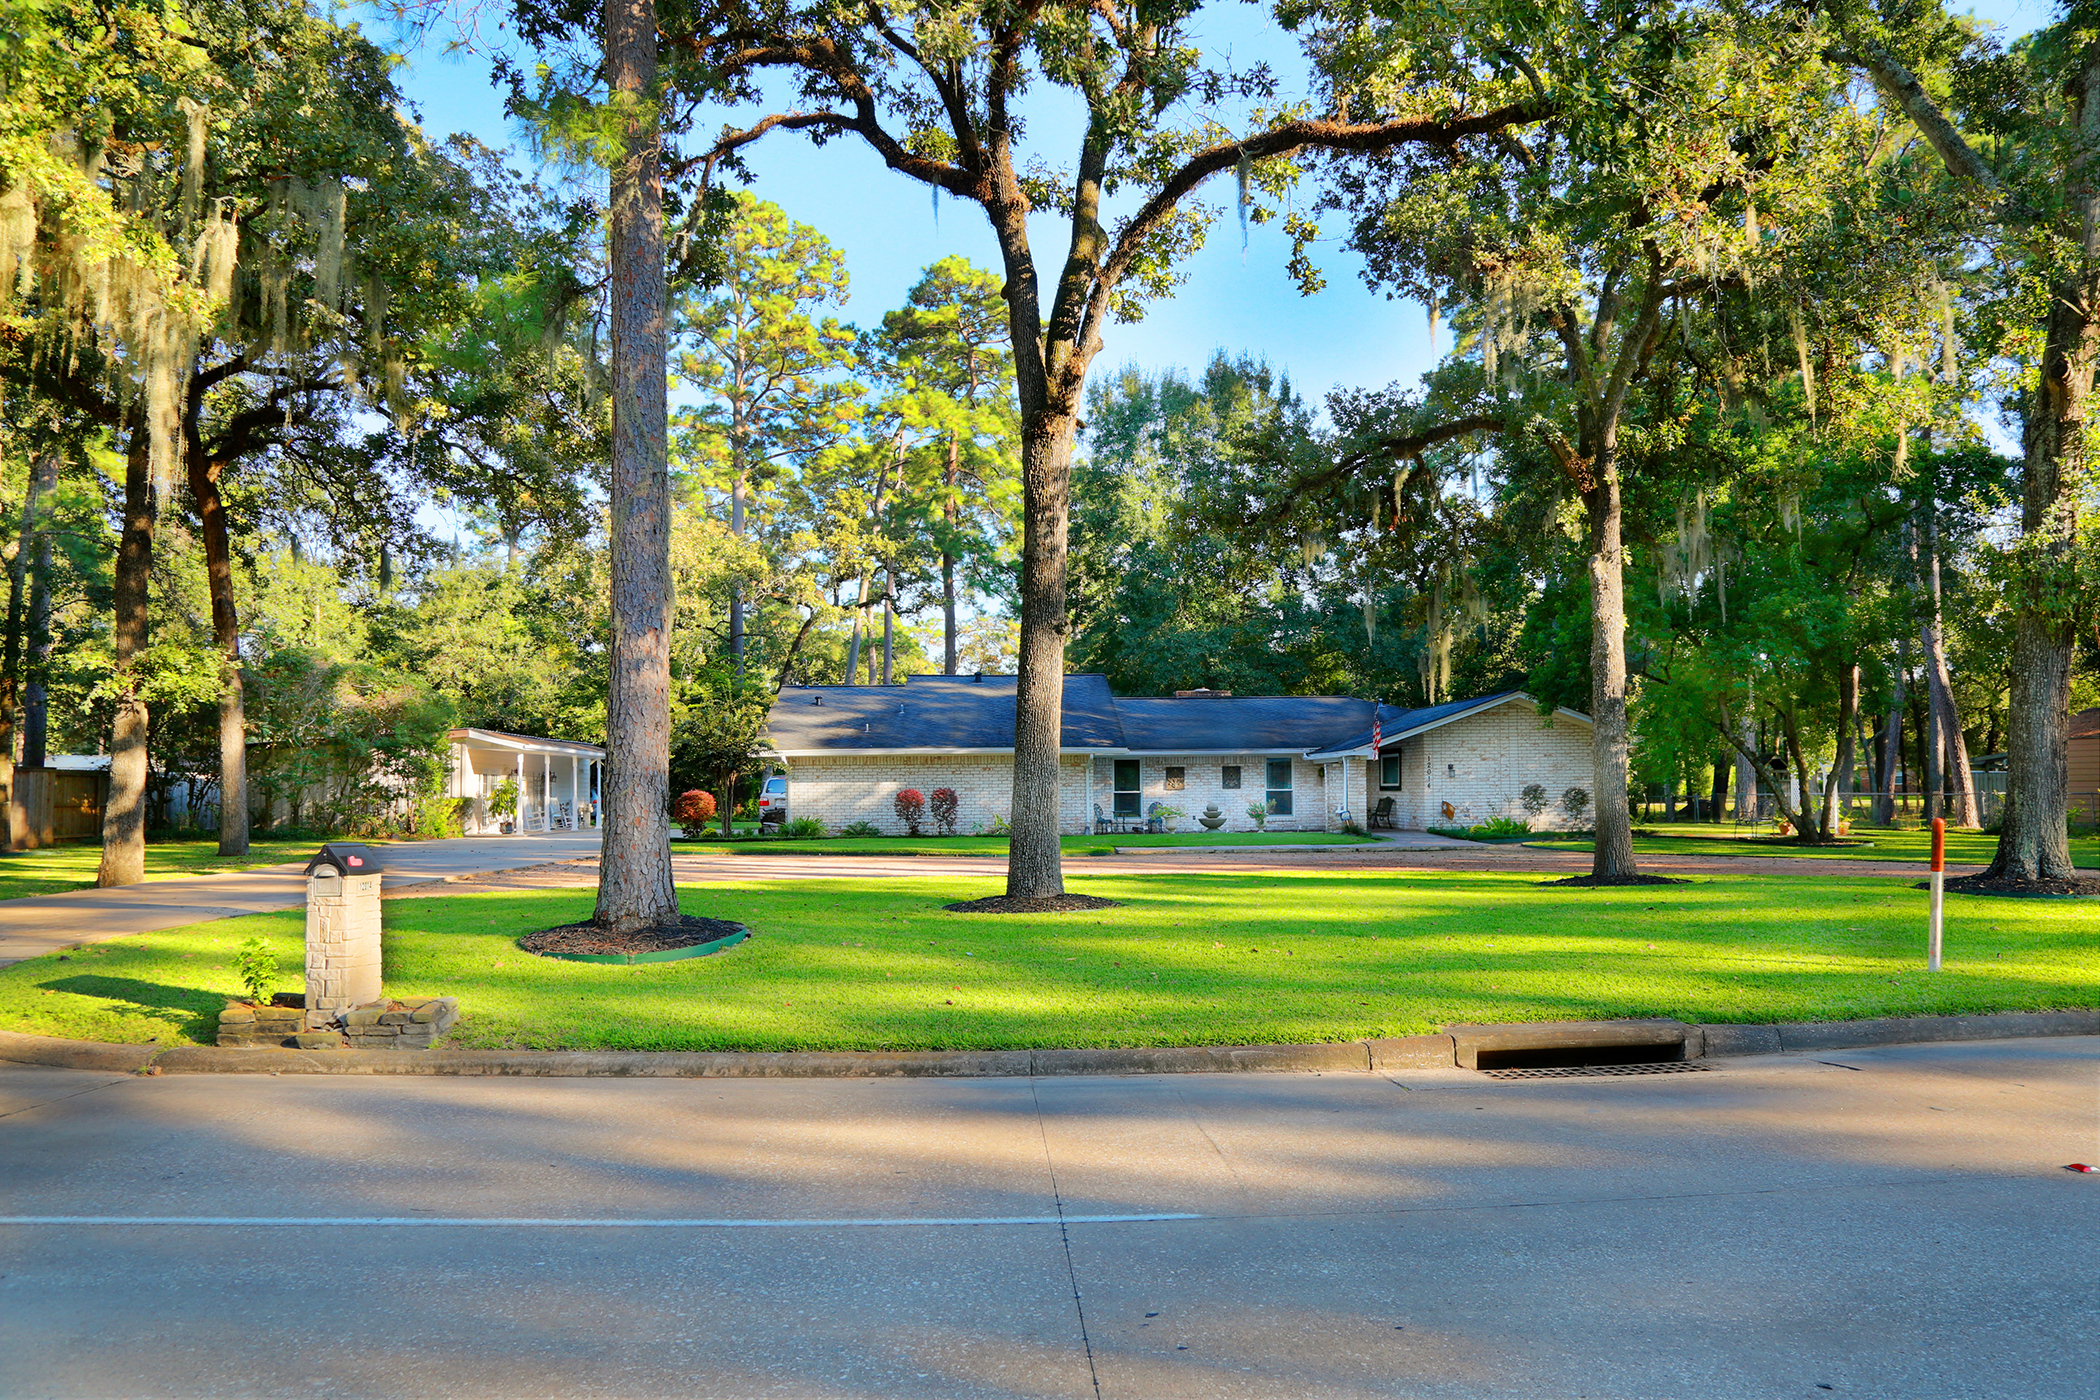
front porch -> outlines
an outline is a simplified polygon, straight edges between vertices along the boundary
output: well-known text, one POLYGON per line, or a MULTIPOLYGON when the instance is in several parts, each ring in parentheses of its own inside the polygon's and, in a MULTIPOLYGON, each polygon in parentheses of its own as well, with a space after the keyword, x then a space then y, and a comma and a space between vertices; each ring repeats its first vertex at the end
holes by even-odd
POLYGON ((600 796, 605 749, 595 745, 477 728, 455 729, 448 736, 451 754, 448 796, 467 799, 462 818, 466 835, 495 835, 508 824, 514 833, 595 830, 600 824, 600 796), (511 817, 492 811, 492 800, 507 779, 517 784, 517 810, 511 817))

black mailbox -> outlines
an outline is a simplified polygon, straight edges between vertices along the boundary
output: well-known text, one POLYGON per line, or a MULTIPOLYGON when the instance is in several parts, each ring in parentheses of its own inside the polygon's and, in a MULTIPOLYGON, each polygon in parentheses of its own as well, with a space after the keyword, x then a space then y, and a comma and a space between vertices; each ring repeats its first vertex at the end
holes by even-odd
POLYGON ((383 860, 378 852, 362 843, 325 843, 320 850, 307 864, 305 873, 310 876, 318 869, 325 867, 334 869, 339 875, 345 876, 378 873, 383 869, 383 860))

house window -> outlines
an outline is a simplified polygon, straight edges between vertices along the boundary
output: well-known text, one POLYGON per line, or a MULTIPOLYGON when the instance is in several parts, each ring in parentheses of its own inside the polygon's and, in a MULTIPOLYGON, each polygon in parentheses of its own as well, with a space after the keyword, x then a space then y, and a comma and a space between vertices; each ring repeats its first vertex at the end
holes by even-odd
POLYGON ((1266 767, 1267 775, 1266 805, 1270 814, 1276 816, 1288 816, 1293 814, 1293 800, 1292 789, 1293 767, 1291 760, 1269 760, 1266 767))
POLYGON ((1140 765, 1137 760, 1116 760, 1114 766, 1113 811, 1119 816, 1138 816, 1141 812, 1140 765))
POLYGON ((1240 765, 1225 765, 1222 769, 1221 786, 1225 789, 1239 790, 1242 785, 1242 770, 1240 765))
POLYGON ((1167 766, 1165 770, 1164 789, 1172 791, 1186 790, 1186 768, 1181 766, 1167 766))
POLYGON ((1380 756, 1380 786, 1384 789, 1399 790, 1403 785, 1401 759, 1398 754, 1380 756))

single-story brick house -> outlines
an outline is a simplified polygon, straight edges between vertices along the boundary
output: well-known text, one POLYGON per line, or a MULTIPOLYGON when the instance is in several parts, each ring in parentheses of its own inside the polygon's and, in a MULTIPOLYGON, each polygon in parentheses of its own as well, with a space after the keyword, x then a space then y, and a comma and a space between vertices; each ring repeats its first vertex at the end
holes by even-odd
MULTIPOLYGON (((1413 710, 1349 697, 1236 697, 1227 692, 1185 691, 1170 697, 1118 698, 1099 674, 1064 679, 1060 829, 1074 834, 1093 830, 1098 816, 1143 814, 1156 802, 1183 810, 1185 830, 1214 802, 1228 819, 1226 830, 1253 830, 1249 802, 1264 803, 1272 830, 1334 830, 1348 820, 1366 822, 1381 799, 1391 799, 1396 826, 1407 829, 1521 813, 1521 791, 1538 783, 1556 804, 1567 789, 1591 784, 1591 727, 1587 717, 1564 708, 1542 719, 1535 701, 1517 690, 1413 710)), ((790 815, 819 818, 832 830, 864 820, 890 834, 904 833, 892 803, 899 790, 951 788, 960 796, 958 828, 965 833, 1010 815, 1015 677, 911 675, 904 685, 783 687, 770 713, 767 754, 788 769, 790 815)), ((1533 825, 1554 824, 1558 806, 1533 825)))

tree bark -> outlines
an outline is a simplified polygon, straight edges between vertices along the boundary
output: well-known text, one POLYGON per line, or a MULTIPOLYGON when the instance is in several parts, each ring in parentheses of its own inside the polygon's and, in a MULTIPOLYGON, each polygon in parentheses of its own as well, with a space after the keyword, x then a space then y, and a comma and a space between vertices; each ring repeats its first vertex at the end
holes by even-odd
MULTIPOLYGON (((944 547, 941 557, 944 629, 944 675, 957 675, 959 660, 956 581, 955 574, 956 558, 949 548, 944 547)), ((944 516, 952 536, 957 513, 954 494, 959 481, 959 437, 951 432, 949 443, 945 479, 947 498, 944 502, 944 516)))
POLYGON ((1624 641, 1626 631, 1621 486, 1612 449, 1608 445, 1596 455, 1596 484, 1586 495, 1590 543, 1588 566, 1592 597, 1591 702, 1595 791, 1592 795, 1595 833, 1592 878, 1623 878, 1637 873, 1631 842, 1631 817, 1628 793, 1629 751, 1627 670, 1624 641))
MULTIPOLYGON (((739 678, 743 675, 745 654, 745 619, 741 581, 734 581, 731 586, 729 608, 729 642, 736 674, 739 678)), ((731 534, 740 541, 744 534, 744 475, 740 460, 734 464, 731 492, 731 534)))
POLYGON ((116 699, 111 741, 110 787, 104 810, 103 850, 97 877, 98 887, 127 885, 143 880, 145 799, 148 773, 149 707, 140 692, 136 658, 149 641, 149 593, 157 504, 150 468, 150 438, 142 411, 134 411, 128 433, 123 524, 115 567, 112 684, 116 699))
POLYGON ((60 464, 57 454, 45 454, 37 463, 38 479, 31 484, 34 494, 45 504, 36 539, 26 638, 30 658, 24 675, 23 726, 23 767, 42 769, 46 764, 48 721, 46 680, 52 647, 50 624, 51 531, 49 527, 50 502, 56 497, 60 464))
POLYGON ((1884 722, 1882 756, 1876 814, 1877 823, 1890 826, 1895 819, 1898 773, 1902 766, 1902 723, 1905 700, 1904 670, 1907 664, 1899 647, 1896 663, 1891 669, 1891 692, 1889 708, 1884 722))
POLYGON ((895 573, 892 567, 887 574, 884 604, 884 617, 881 684, 886 687, 893 684, 895 603, 895 573))
POLYGON ((1711 823, 1718 824, 1722 818, 1729 792, 1730 765, 1725 756, 1716 757, 1713 763, 1713 773, 1710 804, 1707 819, 1711 823))
POLYGON ((218 483, 223 463, 210 460, 193 439, 186 451, 188 480, 198 513, 207 574, 215 646, 221 667, 218 712, 220 766, 220 811, 217 848, 220 855, 245 856, 250 846, 248 789, 246 769, 244 692, 239 645, 238 615, 234 596, 227 520, 218 483))
POLYGON ((1842 670, 1840 678, 1839 740, 1836 760, 1826 780, 1821 821, 1823 839, 1837 836, 1840 821, 1839 798, 1849 792, 1851 774, 1855 758, 1855 719, 1858 711, 1860 668, 1856 661, 1848 661, 1842 670))
POLYGON ((1049 897, 1063 894, 1059 821, 1059 772, 1064 658, 1069 619, 1066 604, 1070 463, 1076 436, 1076 415, 1057 408, 1044 408, 1024 418, 1022 462, 1024 493, 1021 586, 1021 629, 1016 700, 1015 764, 1007 895, 1017 897, 1049 897))
POLYGON ((13 851, 24 834, 14 829, 15 743, 25 627, 25 589, 31 556, 38 533, 38 515, 42 486, 45 479, 44 460, 51 456, 46 452, 31 468, 21 516, 17 546, 11 565, 4 643, 0 643, 0 849, 13 851))
POLYGON ((667 406, 666 288, 658 124, 653 105, 658 62, 654 0, 605 0, 604 43, 608 86, 616 103, 626 105, 623 147, 610 179, 610 303, 613 430, 610 490, 611 638, 604 838, 595 923, 620 932, 669 922, 678 916, 668 843, 671 584, 666 430, 667 406))

